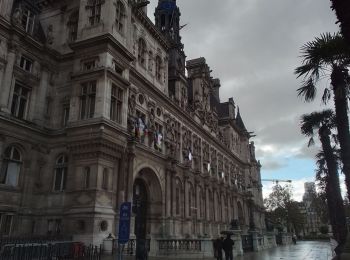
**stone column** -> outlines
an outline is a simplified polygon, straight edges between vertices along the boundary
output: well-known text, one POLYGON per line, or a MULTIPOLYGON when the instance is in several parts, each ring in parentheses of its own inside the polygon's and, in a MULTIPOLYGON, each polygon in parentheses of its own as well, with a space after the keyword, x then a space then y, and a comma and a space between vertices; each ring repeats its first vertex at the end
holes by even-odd
POLYGON ((255 251, 259 251, 263 249, 263 245, 259 245, 259 232, 257 231, 251 230, 250 232, 249 230, 249 234, 252 236, 253 244, 253 250, 255 251))
POLYGON ((13 67, 15 63, 16 59, 16 46, 9 46, 9 52, 7 56, 7 64, 4 73, 3 79, 1 83, 2 88, 1 91, 2 92, 0 98, 0 111, 10 112, 10 105, 9 103, 12 85, 13 71, 13 67))
POLYGON ((133 179, 134 173, 134 169, 135 149, 135 142, 133 141, 131 142, 129 142, 128 156, 128 160, 127 173, 125 177, 125 182, 126 192, 125 201, 132 202, 133 196, 133 187, 134 177, 133 179))
POLYGON ((34 122, 39 124, 43 124, 44 120, 45 112, 46 101, 48 88, 49 86, 49 74, 48 70, 44 66, 41 72, 41 78, 40 83, 36 91, 36 99, 33 105, 34 105, 34 113, 33 115, 29 115, 30 119, 32 117, 34 122))

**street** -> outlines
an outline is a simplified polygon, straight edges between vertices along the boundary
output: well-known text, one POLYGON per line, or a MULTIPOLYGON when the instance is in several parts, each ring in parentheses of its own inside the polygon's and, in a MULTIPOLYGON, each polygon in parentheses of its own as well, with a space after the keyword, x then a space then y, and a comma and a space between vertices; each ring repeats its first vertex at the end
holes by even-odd
MULTIPOLYGON (((237 257, 233 259, 237 260, 281 260, 281 259, 285 260, 289 259, 294 260, 332 260, 332 255, 331 250, 329 242, 311 241, 298 241, 296 245, 280 246, 276 248, 265 250, 258 252, 251 253, 247 253, 243 256, 237 257)), ((147 260, 174 260, 178 258, 155 258, 151 257, 147 260)), ((118 259, 115 257, 103 257, 102 260, 113 260, 118 259)), ((122 260, 131 260, 136 259, 133 257, 127 257, 122 260)), ((190 260, 188 259, 181 259, 184 260, 190 260)), ((214 258, 209 259, 214 260, 214 258)))

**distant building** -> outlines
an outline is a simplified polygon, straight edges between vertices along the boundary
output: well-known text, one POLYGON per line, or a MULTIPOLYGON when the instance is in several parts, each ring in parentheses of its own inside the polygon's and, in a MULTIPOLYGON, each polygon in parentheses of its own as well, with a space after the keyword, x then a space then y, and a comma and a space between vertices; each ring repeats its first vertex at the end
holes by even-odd
POLYGON ((308 182, 304 183, 304 189, 305 191, 303 197, 303 214, 304 212, 306 218, 306 222, 304 228, 304 235, 308 236, 309 235, 315 235, 320 234, 320 227, 324 225, 323 224, 320 219, 313 205, 313 199, 315 198, 316 192, 316 187, 314 182, 308 182))

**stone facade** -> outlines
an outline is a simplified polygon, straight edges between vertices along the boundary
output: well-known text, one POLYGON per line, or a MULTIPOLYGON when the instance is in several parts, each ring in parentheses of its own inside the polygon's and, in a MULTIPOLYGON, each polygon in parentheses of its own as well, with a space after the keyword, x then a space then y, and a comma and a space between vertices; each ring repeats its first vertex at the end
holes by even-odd
POLYGON ((228 227, 232 219, 237 219, 244 233, 252 226, 261 231, 265 229, 260 174, 260 163, 255 159, 254 145, 232 98, 221 104, 219 97, 220 80, 211 78, 210 69, 204 58, 186 61, 181 41, 179 21, 180 13, 175 1, 160 1, 156 13, 156 25, 145 14, 146 7, 138 1, 124 0, 0 0, 0 192, 0 236, 47 235, 73 235, 75 240, 98 244, 110 233, 117 234, 119 206, 124 201, 134 202, 131 232, 133 236, 148 238, 213 238, 228 227))

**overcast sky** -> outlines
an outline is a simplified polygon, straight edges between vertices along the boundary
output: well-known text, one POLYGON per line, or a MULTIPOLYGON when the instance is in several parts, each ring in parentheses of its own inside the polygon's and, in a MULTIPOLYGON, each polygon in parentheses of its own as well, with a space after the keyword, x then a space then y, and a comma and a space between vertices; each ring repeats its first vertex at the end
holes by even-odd
MULTIPOLYGON (((306 147, 307 140, 300 134, 299 125, 299 119, 302 114, 324 109, 319 99, 312 103, 305 103, 297 97, 296 90, 301 82, 296 78, 292 71, 300 64, 299 51, 303 44, 324 32, 336 32, 339 27, 335 24, 336 19, 330 8, 330 0, 176 0, 181 12, 181 24, 189 24, 181 31, 187 59, 205 57, 213 72, 213 76, 220 78, 222 87, 220 97, 222 102, 227 101, 229 97, 233 97, 240 110, 246 126, 249 131, 254 131, 257 136, 253 140, 256 144, 258 158, 262 164, 262 178, 293 179, 295 200, 301 200, 303 192, 303 182, 314 180, 314 162, 313 157, 317 147, 311 149, 306 147)), ((148 15, 154 21, 154 10, 159 0, 151 0, 148 10, 148 15)), ((273 183, 263 182, 265 196, 269 191, 273 183)), ((328 80, 322 84, 329 84, 328 80)))

